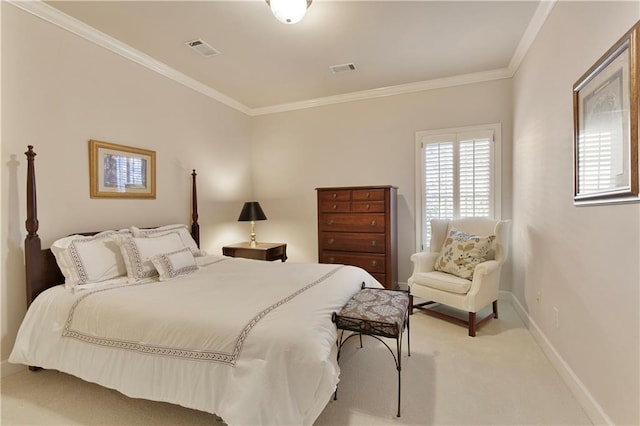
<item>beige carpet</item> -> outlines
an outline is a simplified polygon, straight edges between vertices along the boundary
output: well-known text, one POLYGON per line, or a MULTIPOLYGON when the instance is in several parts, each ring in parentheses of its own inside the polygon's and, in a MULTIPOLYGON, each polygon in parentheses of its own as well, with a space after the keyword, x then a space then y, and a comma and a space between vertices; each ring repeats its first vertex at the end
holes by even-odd
MULTIPOLYGON (((500 301, 500 317, 480 329, 476 338, 470 338, 462 327, 418 313, 411 316, 411 357, 407 357, 406 338, 403 347, 402 370, 402 416, 396 419, 397 389, 397 374, 392 356, 382 344, 371 338, 364 338, 364 348, 360 350, 357 338, 351 339, 343 351, 340 362, 342 371, 337 401, 330 401, 315 425, 572 425, 591 424, 588 418, 528 332, 508 301, 500 301)), ((221 423, 215 416, 165 403, 131 399, 118 393, 55 371, 21 372, 1 379, 1 425, 215 425, 221 423)), ((391 347, 395 349, 395 341, 391 340, 391 347)))

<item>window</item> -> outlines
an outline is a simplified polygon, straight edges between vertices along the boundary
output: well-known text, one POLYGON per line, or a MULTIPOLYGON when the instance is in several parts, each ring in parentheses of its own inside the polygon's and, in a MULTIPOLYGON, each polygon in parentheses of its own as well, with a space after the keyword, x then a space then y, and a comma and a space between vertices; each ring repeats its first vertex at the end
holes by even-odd
POLYGON ((418 205, 416 218, 417 226, 417 248, 420 252, 428 247, 431 237, 430 220, 475 216, 497 217, 500 213, 500 149, 501 127, 498 123, 484 126, 417 132, 416 136, 417 148, 417 173, 416 198, 418 205))

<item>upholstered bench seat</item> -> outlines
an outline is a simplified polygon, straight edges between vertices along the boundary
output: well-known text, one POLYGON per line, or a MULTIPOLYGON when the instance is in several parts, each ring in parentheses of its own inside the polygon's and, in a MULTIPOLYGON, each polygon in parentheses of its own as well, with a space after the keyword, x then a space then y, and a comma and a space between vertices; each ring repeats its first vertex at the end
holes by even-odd
MULTIPOLYGON (((408 292, 404 291, 364 287, 364 282, 362 289, 350 299, 338 313, 334 312, 332 319, 338 330, 342 330, 338 340, 338 361, 343 346, 350 337, 366 335, 372 336, 381 342, 389 349, 395 360, 398 373, 398 407, 397 416, 400 417, 401 377, 401 357, 402 335, 406 326, 408 337, 408 354, 410 357, 409 317, 409 308, 410 304, 408 292), (396 339, 396 355, 391 349, 380 337, 396 339), (345 330, 356 332, 343 339, 345 330)), ((333 399, 337 398, 337 390, 333 399)), ((362 348, 362 338, 360 342, 362 348)))

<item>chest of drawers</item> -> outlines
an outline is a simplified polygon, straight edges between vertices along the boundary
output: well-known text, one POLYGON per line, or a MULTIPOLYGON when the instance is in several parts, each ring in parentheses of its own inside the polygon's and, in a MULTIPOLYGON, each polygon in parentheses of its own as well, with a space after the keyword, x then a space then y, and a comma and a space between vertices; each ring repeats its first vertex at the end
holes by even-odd
POLYGON ((337 263, 358 266, 368 271, 386 288, 397 288, 397 188, 392 186, 363 186, 361 187, 345 187, 317 188, 318 224, 318 255, 320 263, 337 263))

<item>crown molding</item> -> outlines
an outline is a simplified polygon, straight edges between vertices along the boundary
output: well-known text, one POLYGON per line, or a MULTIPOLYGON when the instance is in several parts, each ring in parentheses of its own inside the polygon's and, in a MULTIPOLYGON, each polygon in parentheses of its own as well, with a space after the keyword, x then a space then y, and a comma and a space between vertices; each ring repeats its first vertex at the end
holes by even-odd
POLYGON ((535 40, 539 32, 554 8, 558 0, 541 0, 537 7, 535 12, 520 41, 515 51, 509 64, 508 68, 512 76, 515 74, 534 40, 535 40))
POLYGON ((253 108, 250 114, 255 116, 316 107, 348 102, 364 100, 410 93, 482 82, 509 78, 513 77, 507 68, 503 68, 495 70, 430 80, 362 91, 284 104, 277 105, 261 108, 253 108))
POLYGON ((247 106, 178 71, 142 52, 78 20, 39 0, 26 1, 14 0, 4 0, 9 3, 44 20, 60 27, 68 31, 147 68, 228 106, 249 115, 251 111, 247 106))
POLYGON ((257 116, 342 103, 371 99, 476 83, 511 78, 515 73, 542 26, 558 0, 541 0, 507 68, 498 69, 431 80, 373 89, 302 101, 255 108, 251 108, 224 94, 182 73, 144 53, 66 14, 40 0, 3 0, 21 9, 115 53, 179 83, 221 103, 250 116, 257 116))

